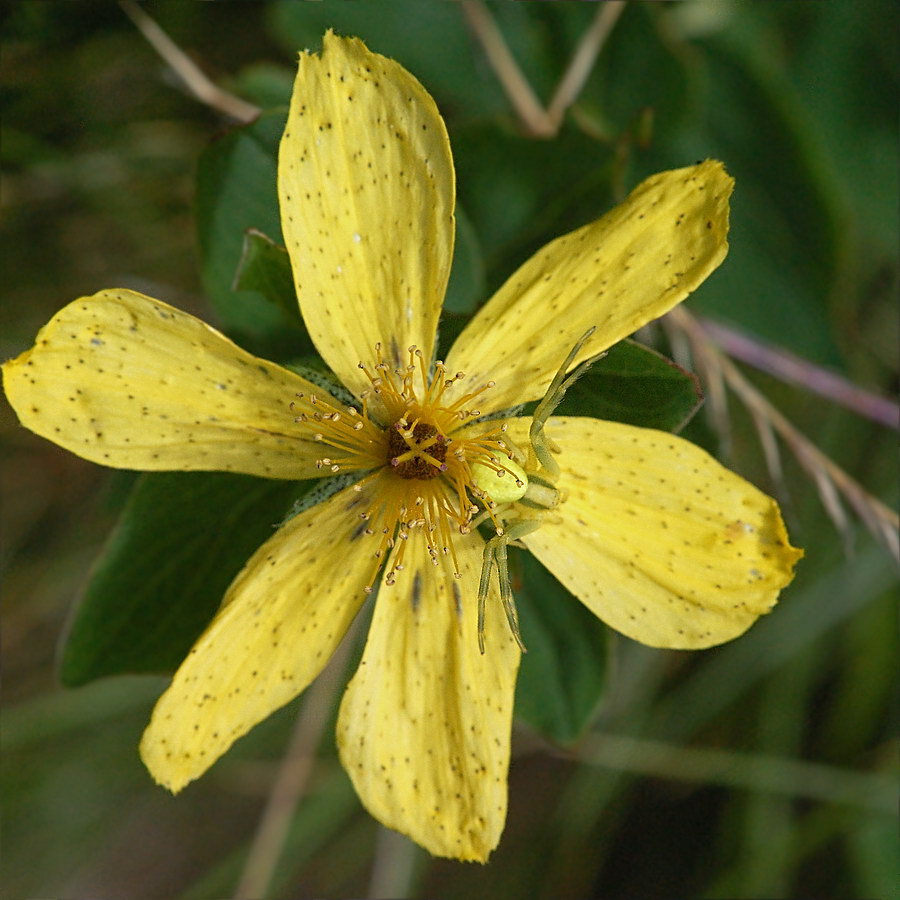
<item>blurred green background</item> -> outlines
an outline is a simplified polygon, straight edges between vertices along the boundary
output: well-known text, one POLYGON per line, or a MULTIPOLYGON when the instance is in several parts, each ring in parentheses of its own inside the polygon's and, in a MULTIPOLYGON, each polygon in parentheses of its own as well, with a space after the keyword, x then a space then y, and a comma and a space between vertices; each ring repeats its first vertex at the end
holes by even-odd
MULTIPOLYGON (((422 896, 427 897, 894 897, 900 883, 896 825, 897 711, 896 566, 855 517, 842 536, 829 522, 811 478, 785 449, 785 511, 793 541, 807 550, 796 579, 772 614, 734 644, 695 654, 655 651, 584 628, 571 609, 559 613, 555 657, 532 645, 513 744, 508 825, 500 846, 487 868, 431 859, 406 841, 387 838, 360 807, 336 759, 332 729, 326 728, 268 897, 422 896)), ((357 36, 410 69, 434 96, 449 126, 464 220, 454 309, 466 313, 544 241, 597 216, 648 173, 717 156, 736 178, 730 257, 688 306, 779 345, 876 393, 897 394, 898 8, 892 1, 628 3, 557 138, 526 138, 458 3, 327 3, 148 3, 144 7, 217 83, 267 109, 287 102, 296 49, 316 47, 326 26, 357 36)), ((138 738, 165 680, 162 676, 114 676, 72 690, 59 687, 55 661, 68 616, 128 495, 133 477, 95 467, 22 430, 2 401, 3 580, 3 897, 231 897, 302 698, 256 729, 201 781, 175 800, 151 783, 137 756, 138 738)), ((191 98, 116 5, 51 2, 7 6, 2 53, 2 299, 0 303, 0 358, 18 355, 55 310, 82 294, 117 285, 138 289, 220 324, 249 348, 271 347, 286 326, 274 307, 264 319, 231 317, 220 287, 232 261, 211 255, 196 174, 200 155, 228 140, 229 122, 191 98)), ((872 494, 896 506, 896 434, 809 392, 747 370, 754 383, 821 449, 872 494)), ((539 97, 549 99, 597 5, 503 3, 488 7, 539 97)), ((776 493, 749 417, 733 397, 729 442, 702 412, 685 432, 763 488, 776 493)), ((263 182, 243 221, 225 222, 231 241, 251 224, 278 236, 264 167, 249 167, 263 182)), ((528 644, 528 590, 521 603, 528 644)))

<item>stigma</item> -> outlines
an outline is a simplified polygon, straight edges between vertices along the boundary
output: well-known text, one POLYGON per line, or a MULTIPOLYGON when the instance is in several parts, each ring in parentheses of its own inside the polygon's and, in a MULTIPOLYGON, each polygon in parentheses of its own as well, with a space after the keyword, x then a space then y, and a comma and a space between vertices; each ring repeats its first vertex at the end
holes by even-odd
POLYGON ((450 439, 440 433, 435 426, 423 421, 416 420, 411 424, 403 419, 393 425, 388 432, 388 460, 396 475, 405 479, 429 480, 448 470, 449 465, 445 462, 450 439))

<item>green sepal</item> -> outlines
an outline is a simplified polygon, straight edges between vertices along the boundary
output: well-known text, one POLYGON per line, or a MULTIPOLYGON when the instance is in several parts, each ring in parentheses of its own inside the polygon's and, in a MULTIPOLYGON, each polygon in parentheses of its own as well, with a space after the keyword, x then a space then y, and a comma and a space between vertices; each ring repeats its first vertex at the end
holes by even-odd
POLYGON ((295 500, 287 514, 280 524, 284 525, 294 517, 325 501, 340 491, 359 481, 367 473, 363 471, 353 471, 347 473, 334 475, 330 477, 325 477, 315 482, 314 486, 301 497, 295 500))
POLYGON ((346 406, 360 407, 359 401, 353 395, 338 379, 324 361, 319 357, 303 357, 302 361, 291 361, 286 363, 285 367, 328 393, 340 403, 346 406))

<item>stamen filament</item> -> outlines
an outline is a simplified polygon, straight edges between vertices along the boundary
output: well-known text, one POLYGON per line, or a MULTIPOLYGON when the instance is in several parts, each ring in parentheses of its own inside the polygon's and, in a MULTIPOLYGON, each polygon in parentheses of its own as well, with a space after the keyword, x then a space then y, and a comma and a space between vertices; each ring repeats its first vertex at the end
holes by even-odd
MULTIPOLYGON (((482 415, 473 402, 495 384, 490 381, 457 397, 448 396, 453 386, 465 377, 461 371, 449 378, 443 361, 435 361, 432 374, 424 353, 414 345, 407 348, 408 364, 394 368, 384 359, 380 342, 374 349, 374 363, 358 363, 370 386, 360 393, 358 405, 338 406, 319 394, 299 395, 291 405, 295 423, 307 431, 309 438, 324 445, 315 466, 329 472, 371 470, 353 489, 367 489, 371 497, 370 506, 358 515, 364 527, 354 535, 366 543, 373 560, 364 591, 371 593, 380 572, 385 584, 390 586, 410 563, 407 556, 410 539, 419 529, 431 563, 438 566, 444 556, 457 579, 462 575, 453 539, 488 520, 498 535, 504 534, 498 505, 476 481, 472 467, 483 466, 500 476, 518 477, 503 461, 514 457, 504 438, 506 425, 485 422, 485 430, 471 438, 458 436, 461 426, 482 415)), ((509 591, 508 581, 501 586, 509 591)))

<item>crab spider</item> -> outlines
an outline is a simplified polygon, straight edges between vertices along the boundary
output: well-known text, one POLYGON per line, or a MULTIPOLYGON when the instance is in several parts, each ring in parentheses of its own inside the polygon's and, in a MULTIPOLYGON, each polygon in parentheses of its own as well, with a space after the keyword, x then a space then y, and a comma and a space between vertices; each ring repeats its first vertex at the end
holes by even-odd
POLYGON ((567 375, 567 370, 595 329, 591 327, 578 341, 567 356, 534 412, 529 430, 530 451, 527 457, 518 448, 510 446, 511 457, 499 464, 499 471, 480 464, 475 466, 475 482, 485 493, 485 509, 471 524, 476 526, 489 517, 496 523, 503 517, 503 523, 485 544, 478 599, 478 640, 480 652, 484 654, 484 626, 485 606, 493 567, 497 567, 501 599, 511 631, 522 651, 526 649, 522 640, 508 571, 507 546, 521 546, 520 539, 541 527, 543 516, 559 504, 560 494, 556 486, 561 471, 552 454, 560 451, 545 433, 544 426, 559 404, 570 386, 595 362, 604 356, 605 352, 587 359, 567 375), (512 477, 500 480, 506 473, 512 477))

